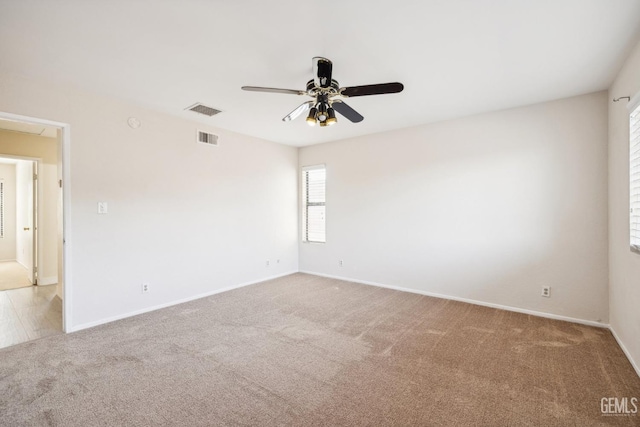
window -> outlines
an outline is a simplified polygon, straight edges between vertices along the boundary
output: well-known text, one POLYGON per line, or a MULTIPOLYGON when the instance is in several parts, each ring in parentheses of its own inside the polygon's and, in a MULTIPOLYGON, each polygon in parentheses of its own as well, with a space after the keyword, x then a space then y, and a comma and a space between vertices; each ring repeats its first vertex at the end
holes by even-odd
POLYGON ((4 238, 5 219, 4 210, 4 181, 0 181, 0 238, 4 238))
POLYGON ((323 243, 326 241, 325 232, 325 206, 326 170, 324 164, 315 166, 303 167, 302 171, 303 209, 302 215, 303 219, 303 241, 323 243))
POLYGON ((636 95, 632 101, 630 117, 630 246, 633 251, 640 253, 640 96, 636 95))

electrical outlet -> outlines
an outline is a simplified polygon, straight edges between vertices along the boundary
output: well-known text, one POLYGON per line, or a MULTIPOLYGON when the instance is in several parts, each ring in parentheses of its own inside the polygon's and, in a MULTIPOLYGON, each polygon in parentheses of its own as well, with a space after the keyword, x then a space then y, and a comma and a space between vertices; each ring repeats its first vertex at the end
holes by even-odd
POLYGON ((141 286, 142 293, 148 293, 150 290, 150 283, 146 282, 143 282, 141 286))
POLYGON ((550 286, 544 286, 542 287, 541 296, 549 298, 550 296, 550 286))
POLYGON ((268 259, 266 262, 266 266, 269 267, 270 266, 270 262, 268 259))
POLYGON ((343 265, 343 260, 339 260, 339 266, 342 267, 343 265))

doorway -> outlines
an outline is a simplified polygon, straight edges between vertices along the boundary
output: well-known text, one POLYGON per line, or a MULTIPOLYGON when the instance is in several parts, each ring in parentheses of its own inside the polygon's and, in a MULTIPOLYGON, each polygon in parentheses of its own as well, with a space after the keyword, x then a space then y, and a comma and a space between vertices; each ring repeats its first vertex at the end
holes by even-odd
POLYGON ((16 289, 38 284, 38 201, 39 197, 38 184, 38 167, 40 159, 23 158, 16 156, 0 156, 0 291, 12 289, 16 289))
POLYGON ((3 266, 8 272, 14 268, 27 282, 17 283, 14 289, 4 290, 0 287, 0 310, 4 315, 0 320, 0 336, 4 336, 4 340, 0 340, 0 347, 68 330, 69 294, 64 266, 68 263, 65 258, 64 193, 63 146, 68 139, 68 125, 10 114, 0 112, 0 284, 3 279, 3 266), (3 246, 8 247, 13 237, 14 259, 10 259, 12 251, 2 252, 3 246), (1 237, 4 225, 6 240, 1 237))

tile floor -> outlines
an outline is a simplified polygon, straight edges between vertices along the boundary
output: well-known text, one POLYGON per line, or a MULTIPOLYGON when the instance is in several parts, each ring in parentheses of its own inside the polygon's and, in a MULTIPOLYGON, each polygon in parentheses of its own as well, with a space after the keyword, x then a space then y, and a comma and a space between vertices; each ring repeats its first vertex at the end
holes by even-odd
POLYGON ((0 261, 0 291, 32 286, 32 283, 29 279, 27 269, 22 265, 15 261, 0 261))
POLYGON ((62 334, 62 302, 56 295, 56 285, 48 286, 32 286, 24 288, 0 291, 0 348, 6 347, 45 336, 56 334, 62 334))

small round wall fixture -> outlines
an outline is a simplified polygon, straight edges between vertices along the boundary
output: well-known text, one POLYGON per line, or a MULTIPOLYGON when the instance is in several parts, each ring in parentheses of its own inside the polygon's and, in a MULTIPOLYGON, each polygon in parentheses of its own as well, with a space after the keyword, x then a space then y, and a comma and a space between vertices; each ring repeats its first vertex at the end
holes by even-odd
POLYGON ((128 124, 132 129, 136 129, 140 127, 141 125, 141 124, 140 120, 135 117, 129 117, 127 121, 128 124))

